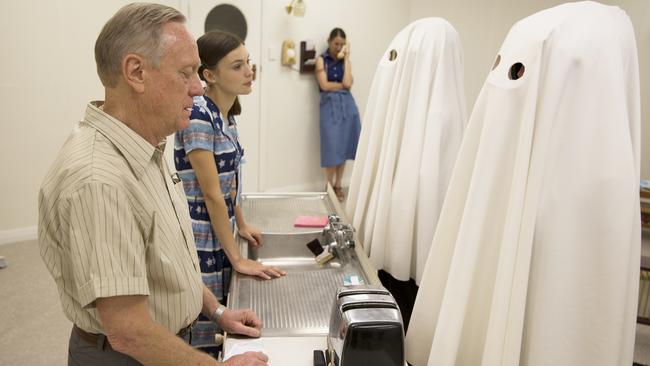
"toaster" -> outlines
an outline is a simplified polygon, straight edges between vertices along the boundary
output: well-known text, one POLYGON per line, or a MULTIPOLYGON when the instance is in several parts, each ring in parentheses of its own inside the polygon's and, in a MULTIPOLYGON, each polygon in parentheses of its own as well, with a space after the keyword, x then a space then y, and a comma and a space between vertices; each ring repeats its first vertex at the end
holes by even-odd
POLYGON ((328 365, 341 366, 404 366, 404 333, 401 313, 393 297, 383 286, 362 285, 341 287, 337 291, 333 304, 327 341, 328 349, 326 353, 328 365))

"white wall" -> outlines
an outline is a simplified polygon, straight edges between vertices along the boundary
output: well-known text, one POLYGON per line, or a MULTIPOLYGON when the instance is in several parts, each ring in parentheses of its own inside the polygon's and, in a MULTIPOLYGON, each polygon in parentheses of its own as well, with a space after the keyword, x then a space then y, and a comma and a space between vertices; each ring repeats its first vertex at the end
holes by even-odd
MULTIPOLYGON (((0 13, 4 15, 0 28, 1 57, 0 62, 0 103, 3 113, 0 129, 0 160, 4 176, 0 183, 0 243, 34 237, 37 220, 37 195, 40 184, 60 147, 76 122, 81 119, 88 101, 103 98, 103 90, 96 74, 93 51, 95 40, 104 23, 122 6, 131 1, 119 0, 13 0, 0 2, 0 13)), ((289 0, 263 0, 262 19, 263 35, 260 79, 262 118, 260 187, 266 190, 292 190, 323 189, 324 180, 319 164, 318 113, 318 89, 313 75, 301 75, 279 65, 279 49, 284 38, 317 40, 321 51, 331 27, 340 26, 345 30, 352 45, 352 58, 355 83, 352 91, 362 112, 377 61, 394 34, 408 22, 408 8, 399 0, 356 0, 306 1, 307 10, 304 18, 289 17, 283 10, 289 0), (269 61, 267 55, 269 45, 278 50, 277 61, 269 61)), ((157 1, 181 9, 191 0, 157 1)))
MULTIPOLYGON (((446 18, 459 32, 464 52, 465 74, 465 88, 468 107, 472 106, 493 64, 497 53, 511 26, 517 21, 538 11, 561 4, 567 1, 550 0, 522 1, 518 0, 410 0, 410 21, 425 17, 433 16, 446 18)), ((641 133, 641 179, 650 179, 650 72, 647 67, 650 63, 650 0, 609 0, 600 2, 618 6, 626 11, 632 22, 635 30, 640 67, 642 128, 641 133)))
MULTIPOLYGON (((0 42, 2 49, 2 57, 0 61, 0 98, 3 116, 0 123, 0 163, 3 168, 3 176, 0 182, 0 235, 0 243, 6 237, 18 240, 34 236, 37 219, 37 195, 40 184, 53 159, 75 122, 82 118, 86 102, 92 99, 103 99, 103 90, 95 71, 93 49, 95 40, 102 26, 114 12, 129 1, 76 1, 56 0, 48 1, 25 0, 0 2, 0 13, 4 15, 0 26, 0 42)), ((176 7, 179 1, 162 1, 176 7)))
MULTIPOLYGON (((438 16, 448 19, 459 31, 464 50, 467 105, 472 106, 500 45, 513 22, 539 10, 556 5, 562 1, 474 0, 352 0, 306 1, 307 10, 304 18, 289 16, 283 10, 288 0, 262 0, 262 51, 260 79, 261 97, 261 151, 260 186, 262 190, 320 190, 324 181, 319 163, 318 114, 318 89, 313 75, 302 75, 279 64, 279 55, 272 62, 268 57, 269 47, 279 51, 282 41, 288 37, 297 42, 304 39, 314 39, 322 52, 328 32, 337 25, 345 30, 351 45, 355 83, 352 91, 363 114, 372 77, 379 58, 394 35, 410 21, 427 16, 438 16)), ((4 176, 0 183, 0 242, 34 236, 37 219, 37 192, 42 179, 75 122, 82 118, 87 100, 103 99, 103 90, 95 72, 93 48, 96 37, 106 20, 120 7, 130 1, 70 0, 0 1, 0 13, 6 15, 0 25, 0 41, 3 53, 0 62, 0 103, 4 112, 0 127, 0 160, 4 176)), ((641 68, 642 108, 642 177, 650 180, 650 75, 645 68, 650 61, 650 2, 644 0, 609 1, 628 11, 635 27, 641 68)), ((189 0, 159 1, 179 9, 189 0)))

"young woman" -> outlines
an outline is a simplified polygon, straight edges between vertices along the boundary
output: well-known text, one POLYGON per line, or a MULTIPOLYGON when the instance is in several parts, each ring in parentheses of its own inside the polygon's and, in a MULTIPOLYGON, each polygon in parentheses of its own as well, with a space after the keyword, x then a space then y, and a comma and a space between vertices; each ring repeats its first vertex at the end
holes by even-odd
POLYGON ((354 160, 361 127, 358 110, 353 97, 349 90, 352 86, 352 79, 349 44, 347 44, 345 32, 340 28, 334 28, 330 33, 328 40, 328 49, 316 60, 316 76, 320 90, 320 128, 321 150, 321 166, 325 168, 327 181, 331 184, 339 200, 343 201, 344 197, 341 184, 346 160, 354 160))
MULTIPOLYGON (((223 305, 227 295, 231 268, 241 273, 269 279, 284 275, 284 271, 241 257, 233 237, 233 231, 237 228, 238 234, 254 246, 262 244, 259 230, 246 224, 239 203, 241 190, 240 171, 244 151, 240 145, 234 116, 242 112, 237 96, 251 93, 253 75, 249 62, 249 55, 242 41, 234 35, 223 31, 211 31, 200 37, 197 42, 201 64, 198 75, 207 85, 203 96, 195 98, 188 128, 177 133, 175 139, 175 165, 181 177, 188 202, 203 280, 223 305)), ((193 330, 192 344, 209 353, 217 354, 218 349, 214 343, 214 335, 218 330, 215 323, 201 315, 193 330)))

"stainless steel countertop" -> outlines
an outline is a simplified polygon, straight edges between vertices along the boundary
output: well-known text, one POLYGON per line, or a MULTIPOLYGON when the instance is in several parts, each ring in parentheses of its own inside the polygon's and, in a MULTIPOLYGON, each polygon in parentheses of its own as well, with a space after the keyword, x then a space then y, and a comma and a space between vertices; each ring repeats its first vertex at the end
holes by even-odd
MULTIPOLYGON (((295 218, 300 215, 326 215, 330 213, 337 213, 344 223, 348 221, 331 187, 329 192, 300 193, 248 194, 243 196, 242 205, 248 223, 260 228, 269 245, 295 245, 303 250, 290 259, 282 258, 285 262, 273 262, 288 272, 285 277, 267 281, 254 277, 233 273, 228 306, 235 308, 252 308, 262 319, 264 326, 262 333, 263 337, 276 336, 292 336, 325 335, 328 331, 332 303, 337 289, 353 276, 368 284, 380 284, 376 271, 367 258, 360 244, 325 266, 316 266, 312 253, 303 254, 307 242, 321 233, 321 229, 292 227, 295 218), (280 238, 287 238, 284 244, 280 238)), ((248 256, 248 245, 243 240, 237 239, 243 256, 248 256)))

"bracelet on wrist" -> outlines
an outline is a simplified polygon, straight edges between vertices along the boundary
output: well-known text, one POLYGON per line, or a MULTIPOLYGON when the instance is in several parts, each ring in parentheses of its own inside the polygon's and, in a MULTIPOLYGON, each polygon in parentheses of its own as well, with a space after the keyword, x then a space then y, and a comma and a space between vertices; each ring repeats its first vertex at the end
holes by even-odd
POLYGON ((226 305, 220 304, 216 309, 213 314, 212 318, 213 322, 217 323, 219 321, 223 314, 227 309, 226 305))

